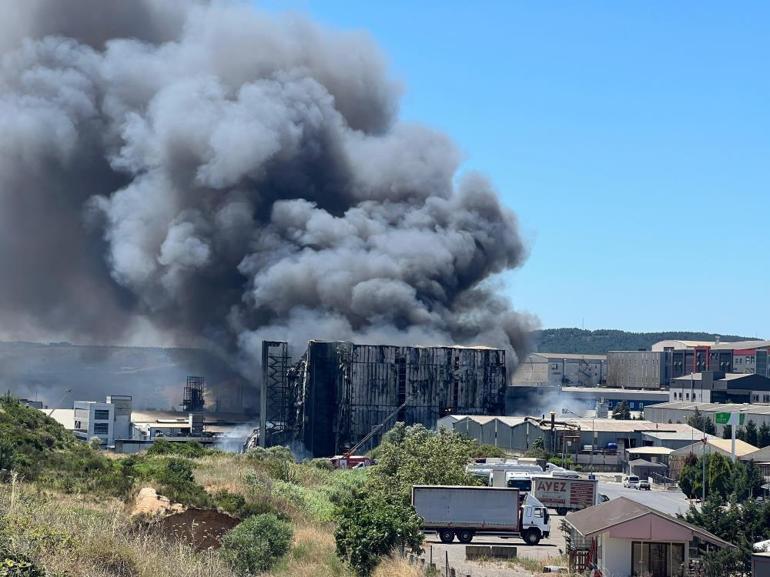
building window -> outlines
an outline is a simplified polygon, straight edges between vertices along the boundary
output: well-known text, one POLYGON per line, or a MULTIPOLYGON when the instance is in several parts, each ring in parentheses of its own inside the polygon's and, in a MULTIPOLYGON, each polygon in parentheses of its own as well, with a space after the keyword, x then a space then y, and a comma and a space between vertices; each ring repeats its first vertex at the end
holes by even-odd
POLYGON ((764 396, 763 394, 763 402, 768 403, 766 402, 770 402, 770 395, 765 394, 764 396))
POLYGON ((688 393, 686 393, 686 400, 688 400, 689 402, 690 398, 690 394, 688 393))
POLYGON ((109 433, 109 423, 94 423, 94 434, 99 435, 108 435, 109 433))
POLYGON ((94 419, 97 420, 109 420, 109 410, 99 409, 98 409, 94 411, 94 419))
POLYGON ((629 402, 629 407, 630 409, 634 409, 635 407, 635 403, 632 401, 629 402))

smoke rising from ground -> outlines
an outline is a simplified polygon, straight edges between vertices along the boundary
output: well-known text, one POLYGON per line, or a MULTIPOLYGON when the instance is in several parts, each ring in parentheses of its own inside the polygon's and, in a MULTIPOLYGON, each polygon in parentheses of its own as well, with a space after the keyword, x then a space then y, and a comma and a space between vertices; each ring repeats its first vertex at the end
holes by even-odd
POLYGON ((366 34, 330 31, 300 17, 269 17, 242 3, 171 0, 19 0, 0 26, 0 263, 5 273, 0 288, 0 314, 5 335, 55 335, 87 342, 117 342, 161 335, 186 344, 212 344, 247 361, 258 356, 260 338, 324 338, 414 344, 483 343, 525 351, 530 325, 494 290, 493 275, 521 265, 525 254, 514 214, 502 206, 488 181, 474 174, 455 182, 460 154, 444 134, 398 120, 399 86, 390 75, 384 58, 366 34))

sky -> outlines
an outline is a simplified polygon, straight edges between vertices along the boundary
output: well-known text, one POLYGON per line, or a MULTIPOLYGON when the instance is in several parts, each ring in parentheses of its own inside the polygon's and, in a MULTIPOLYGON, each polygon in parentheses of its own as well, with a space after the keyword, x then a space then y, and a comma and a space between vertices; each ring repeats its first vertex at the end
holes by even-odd
POLYGON ((770 76, 768 72, 770 3, 664 2, 513 2, 288 0, 258 3, 265 9, 298 11, 336 28, 367 31, 380 44, 405 91, 401 110, 403 120, 424 123, 447 132, 466 155, 461 170, 478 170, 490 176, 507 205, 517 213, 531 255, 522 268, 504 276, 505 290, 518 309, 536 314, 543 327, 615 328, 634 331, 697 330, 753 336, 770 335, 770 269, 767 265, 770 211, 770 76))

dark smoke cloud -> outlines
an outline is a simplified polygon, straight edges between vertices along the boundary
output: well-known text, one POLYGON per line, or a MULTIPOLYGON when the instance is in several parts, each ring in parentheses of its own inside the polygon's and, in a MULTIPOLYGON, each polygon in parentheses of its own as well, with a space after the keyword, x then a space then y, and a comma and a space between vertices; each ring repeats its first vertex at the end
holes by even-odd
POLYGON ((300 17, 269 17, 242 3, 155 0, 6 0, 8 17, 0 26, 0 266, 5 272, 0 288, 0 309, 4 334, 58 334, 93 343, 169 335, 176 341, 214 343, 223 350, 254 359, 260 338, 325 338, 425 344, 461 342, 511 346, 520 353, 526 349, 529 326, 494 289, 494 275, 520 265, 525 255, 514 215, 502 206, 487 180, 472 174, 455 183, 460 155, 448 137, 420 125, 401 123, 397 117, 400 86, 390 77, 385 60, 367 35, 326 30, 300 17))

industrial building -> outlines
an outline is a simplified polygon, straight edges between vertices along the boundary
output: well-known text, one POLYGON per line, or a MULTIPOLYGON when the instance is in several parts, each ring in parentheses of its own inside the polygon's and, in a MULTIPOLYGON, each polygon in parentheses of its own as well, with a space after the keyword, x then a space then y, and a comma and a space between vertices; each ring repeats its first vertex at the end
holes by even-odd
POLYGON ((622 420, 590 418, 566 418, 562 415, 531 417, 508 417, 485 415, 450 415, 439 420, 438 427, 445 428, 483 443, 492 445, 514 453, 523 453, 531 449, 538 439, 542 439, 543 447, 552 454, 562 453, 572 456, 578 464, 597 470, 618 471, 628 459, 627 450, 639 447, 651 448, 652 453, 660 452, 660 448, 677 448, 703 438, 703 432, 682 423, 664 424, 643 420, 622 420))
POLYGON ((432 347, 356 344, 348 342, 309 341, 306 351, 296 362, 290 362, 287 342, 264 340, 262 352, 263 374, 263 392, 261 403, 260 443, 264 445, 300 443, 314 456, 331 456, 346 451, 374 432, 362 451, 376 444, 383 433, 397 421, 435 427, 439 418, 451 414, 503 415, 507 380, 505 350, 485 347, 438 346, 432 347))
POLYGON ((574 354, 558 353, 538 353, 529 354, 518 366, 511 381, 514 385, 529 386, 579 386, 588 387, 604 385, 607 377, 607 357, 603 355, 574 354))
POLYGON ((762 340, 733 342, 709 341, 689 341, 669 340, 655 343, 650 351, 612 351, 607 354, 607 385, 617 387, 652 388, 665 388, 681 377, 685 377, 691 374, 711 371, 722 373, 756 374, 765 377, 770 377, 770 364, 767 359, 770 349, 770 341, 762 340))
POLYGON ((690 401, 710 403, 770 403, 770 378, 758 374, 728 373, 709 371, 705 371, 674 379, 670 385, 669 396, 669 401, 690 401))
POLYGON ((575 387, 525 386, 515 385, 508 388, 506 392, 506 414, 513 414, 525 412, 546 411, 554 410, 560 413, 562 409, 568 409, 572 412, 580 413, 593 412, 599 403, 611 411, 624 402, 628 405, 630 410, 641 412, 649 405, 669 401, 669 391, 654 389, 640 389, 600 387, 575 387))
POLYGON ((685 423, 694 414, 696 409, 706 417, 710 418, 715 424, 717 436, 722 436, 724 426, 716 422, 715 413, 730 413, 734 412, 743 415, 743 422, 754 421, 758 427, 765 423, 770 427, 770 405, 758 404, 710 403, 704 403, 681 401, 655 404, 645 409, 645 419, 659 423, 685 423))
POLYGON ((135 412, 132 407, 132 397, 127 395, 109 395, 105 402, 93 401, 75 401, 72 408, 38 409, 55 420, 81 440, 90 442, 97 437, 103 446, 120 453, 135 453, 149 448, 157 439, 162 438, 174 442, 187 442, 194 441, 208 445, 217 444, 228 450, 238 451, 256 425, 251 423, 251 418, 241 414, 143 410, 135 412))

